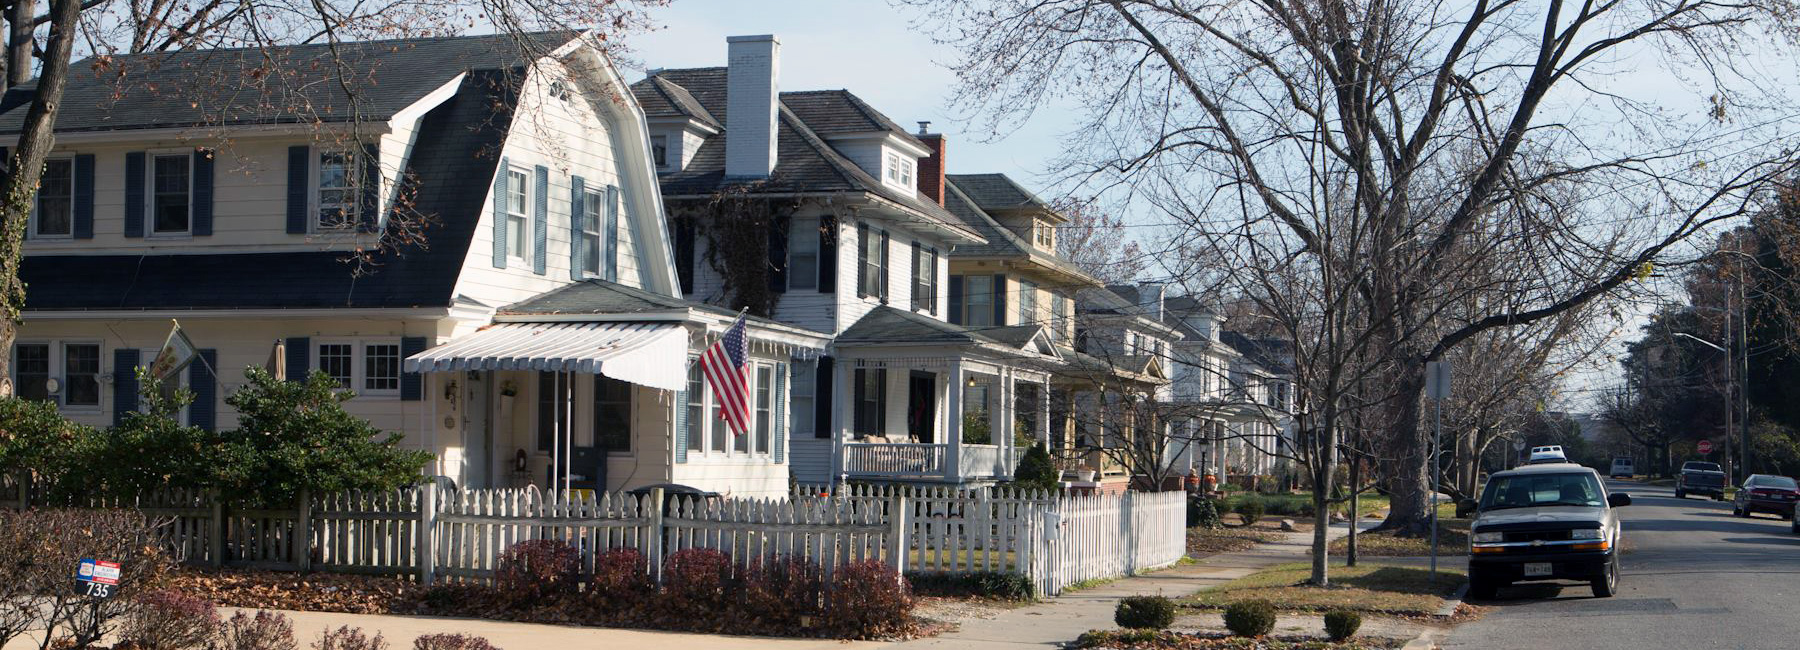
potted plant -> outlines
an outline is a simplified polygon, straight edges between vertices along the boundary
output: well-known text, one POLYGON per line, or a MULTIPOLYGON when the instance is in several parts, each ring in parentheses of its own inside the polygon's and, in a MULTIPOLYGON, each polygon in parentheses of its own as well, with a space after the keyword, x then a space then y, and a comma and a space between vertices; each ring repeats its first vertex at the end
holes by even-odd
POLYGON ((515 399, 518 392, 518 387, 512 380, 503 381, 500 392, 499 416, 500 422, 511 422, 515 399))

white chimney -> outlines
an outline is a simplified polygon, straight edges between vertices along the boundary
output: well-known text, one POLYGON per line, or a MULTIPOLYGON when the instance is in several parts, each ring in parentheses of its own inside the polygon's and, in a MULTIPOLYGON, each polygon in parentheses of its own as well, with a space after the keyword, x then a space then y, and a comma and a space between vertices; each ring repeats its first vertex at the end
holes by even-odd
POLYGON ((726 176, 736 178, 768 178, 771 174, 777 161, 777 135, 779 51, 779 39, 774 35, 728 36, 727 108, 726 125, 726 176))

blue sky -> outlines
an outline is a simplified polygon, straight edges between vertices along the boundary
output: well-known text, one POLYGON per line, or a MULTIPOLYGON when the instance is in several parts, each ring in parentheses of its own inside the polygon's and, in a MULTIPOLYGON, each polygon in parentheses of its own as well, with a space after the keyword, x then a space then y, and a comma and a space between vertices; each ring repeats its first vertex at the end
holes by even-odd
MULTIPOLYGON (((1066 111, 1047 111, 1001 141, 984 143, 971 136, 954 119, 948 96, 953 76, 941 63, 954 53, 912 28, 913 14, 878 0, 783 0, 779 2, 750 2, 742 0, 677 0, 667 7, 655 10, 653 16, 663 27, 659 31, 634 37, 629 43, 632 58, 649 68, 711 67, 725 65, 727 35, 775 33, 781 39, 780 87, 784 90, 848 89, 911 131, 919 120, 931 120, 932 130, 947 136, 946 155, 951 173, 1004 172, 1026 183, 1048 199, 1061 195, 1040 179, 1046 161, 1061 151, 1058 135, 1069 129, 1076 116, 1066 111)), ((632 80, 643 77, 642 68, 626 71, 632 80)))

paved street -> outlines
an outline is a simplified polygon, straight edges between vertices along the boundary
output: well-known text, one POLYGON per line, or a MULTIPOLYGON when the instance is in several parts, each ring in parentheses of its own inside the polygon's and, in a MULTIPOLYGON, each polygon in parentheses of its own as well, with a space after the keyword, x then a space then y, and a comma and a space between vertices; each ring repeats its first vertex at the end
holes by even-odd
POLYGON ((1502 590, 1500 601, 1477 603, 1491 608, 1487 618, 1452 631, 1443 648, 1493 650, 1564 648, 1645 650, 1655 648, 1791 648, 1800 643, 1800 538, 1789 534, 1788 523, 1765 514, 1749 520, 1732 518, 1729 503, 1697 499, 1675 500, 1670 488, 1613 482, 1610 490, 1631 493, 1635 503, 1622 511, 1626 541, 1619 595, 1609 599, 1594 599, 1587 585, 1525 585, 1502 590))

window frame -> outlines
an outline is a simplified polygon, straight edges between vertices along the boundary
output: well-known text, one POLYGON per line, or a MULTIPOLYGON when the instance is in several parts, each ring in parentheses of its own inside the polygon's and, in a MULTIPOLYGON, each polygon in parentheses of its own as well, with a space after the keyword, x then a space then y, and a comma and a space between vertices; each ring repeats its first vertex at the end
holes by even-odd
POLYGON ((507 174, 507 197, 505 202, 506 210, 502 216, 506 221, 505 225, 508 238, 506 252, 507 260, 528 263, 532 261, 533 248, 527 238, 532 237, 530 210, 532 206, 532 199, 530 191, 531 175, 529 170, 509 165, 503 172, 507 174), (513 205, 515 197, 519 198, 522 204, 516 213, 513 205), (515 219, 519 220, 520 226, 516 233, 512 227, 515 219))
POLYGON ((696 355, 689 355, 688 360, 688 383, 686 403, 681 406, 687 410, 686 419, 687 453, 690 459, 697 454, 704 458, 708 448, 707 403, 710 392, 702 370, 696 355))
POLYGON ((339 233, 354 230, 359 223, 360 216, 359 183, 358 177, 361 161, 361 154, 353 149, 316 147, 311 157, 309 174, 310 178, 309 199, 312 231, 316 233, 339 233), (321 197, 326 189, 323 185, 321 175, 324 168, 323 159, 329 155, 343 155, 348 157, 345 179, 346 184, 340 188, 348 195, 348 206, 339 225, 329 226, 323 222, 322 213, 325 206, 321 197))
POLYGON ((166 149, 145 152, 146 159, 145 168, 145 234, 151 238, 188 238, 192 236, 194 221, 194 151, 185 149, 166 149), (157 162, 163 158, 184 158, 187 169, 187 187, 185 191, 187 202, 186 227, 180 231, 173 230, 165 231, 157 229, 157 199, 159 194, 156 182, 157 178, 157 162))
POLYGON ((753 401, 751 405, 753 425, 750 434, 753 438, 748 442, 749 456, 754 457, 772 455, 772 438, 775 434, 774 411, 775 400, 774 389, 775 364, 767 362, 752 363, 750 378, 752 385, 750 390, 753 401))
MULTIPOLYGON (((15 341, 13 350, 9 351, 11 355, 11 368, 14 394, 25 399, 22 388, 25 384, 20 378, 21 365, 19 352, 20 348, 28 346, 44 348, 44 361, 45 369, 42 375, 45 380, 57 377, 56 372, 58 365, 55 357, 58 346, 56 341, 52 340, 30 339, 21 339, 15 341)), ((57 394, 46 392, 46 400, 60 405, 57 394)), ((35 376, 41 373, 31 373, 35 376)))
POLYGON ((583 187, 583 223, 578 226, 576 235, 580 240, 583 268, 579 270, 583 278, 603 278, 605 270, 603 258, 605 254, 604 212, 608 207, 606 203, 606 194, 603 187, 583 187), (593 245, 591 251, 587 246, 591 237, 593 245))
POLYGON ((935 316, 938 312, 938 297, 939 289, 937 280, 938 254, 934 247, 919 245, 914 248, 912 298, 913 308, 935 316))
POLYGON ((889 269, 888 246, 883 245, 884 240, 889 240, 887 232, 862 225, 859 229, 859 262, 864 266, 859 275, 862 281, 857 288, 859 297, 877 299, 885 303, 888 299, 886 275, 889 269))
POLYGON ((992 275, 976 274, 963 276, 963 286, 961 311, 963 316, 963 327, 992 327, 997 325, 993 322, 994 301, 994 280, 992 275), (986 289, 977 292, 973 286, 976 281, 986 282, 986 289), (977 310, 977 296, 983 297, 977 310), (978 313, 980 321, 976 321, 978 313))
POLYGON ((82 188, 78 187, 74 156, 70 154, 60 154, 47 157, 45 161, 47 178, 48 165, 53 162, 68 163, 69 192, 67 198, 67 233, 42 233, 42 203, 44 184, 40 180, 39 191, 35 194, 31 212, 29 216, 28 239, 35 240, 69 240, 74 239, 75 199, 80 193, 82 188))
POLYGON ((62 356, 51 370, 61 370, 60 380, 62 385, 60 405, 63 409, 78 412, 99 412, 104 404, 105 345, 98 340, 71 339, 59 341, 55 351, 62 356), (69 368, 69 349, 76 346, 91 347, 94 351, 94 370, 91 374, 94 385, 94 399, 93 403, 79 404, 71 403, 68 398, 75 374, 69 368))
POLYGON ((811 222, 815 224, 815 228, 792 228, 789 234, 787 275, 788 291, 815 290, 819 288, 821 253, 820 248, 819 225, 817 219, 795 219, 800 223, 811 222), (802 272, 798 259, 810 259, 811 273, 802 272))
POLYGON ((358 341, 356 352, 356 369, 362 372, 356 381, 359 388, 356 392, 360 395, 387 396, 397 396, 405 373, 401 370, 405 354, 401 353, 400 341, 395 339, 391 341, 375 340, 358 341), (370 348, 379 346, 392 348, 393 368, 391 377, 378 377, 372 376, 370 365, 373 361, 370 348), (384 380, 391 379, 393 388, 372 388, 369 383, 379 379, 384 380))
POLYGON ((1038 285, 1034 282, 1021 279, 1017 283, 1019 288, 1017 304, 1019 325, 1033 325, 1041 322, 1038 313, 1038 285))
POLYGON ((668 146, 669 138, 667 134, 658 134, 649 136, 649 143, 652 161, 654 166, 659 170, 663 170, 668 169, 668 146))
POLYGON ((788 407, 787 417, 790 437, 810 439, 816 437, 817 431, 816 409, 818 368, 816 361, 810 362, 797 360, 789 364, 788 407), (803 417, 806 423, 804 428, 798 426, 803 417))
POLYGON ((400 395, 399 385, 404 383, 404 353, 400 336, 387 337, 325 337, 315 338, 310 342, 309 359, 309 369, 324 371, 323 351, 326 346, 348 345, 350 350, 349 358, 350 382, 338 389, 351 391, 357 398, 398 399, 400 395), (399 378, 394 389, 367 389, 367 348, 374 345, 391 345, 400 351, 400 361, 397 365, 399 378))

